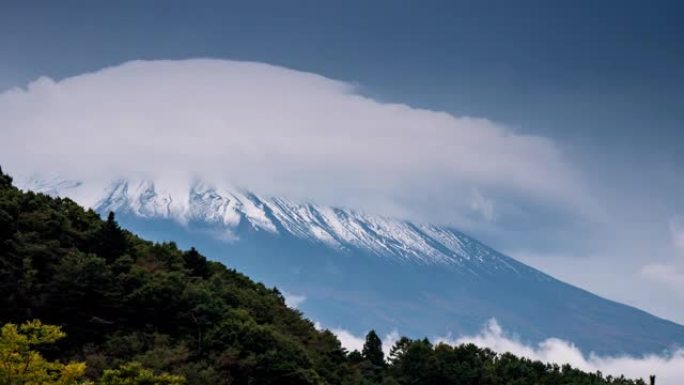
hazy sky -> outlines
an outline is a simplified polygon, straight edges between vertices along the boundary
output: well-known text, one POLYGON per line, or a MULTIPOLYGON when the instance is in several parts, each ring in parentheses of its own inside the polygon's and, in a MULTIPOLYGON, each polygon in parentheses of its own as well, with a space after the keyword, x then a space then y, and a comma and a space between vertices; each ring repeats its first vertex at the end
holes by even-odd
MULTIPOLYGON (((481 127, 458 119, 464 116, 480 118, 508 158, 514 174, 529 177, 533 198, 516 188, 498 188, 480 172, 455 198, 484 215, 478 223, 467 222, 469 232, 497 248, 569 282, 684 323, 684 128, 684 27, 681 2, 593 1, 537 1, 406 2, 362 1, 228 2, 124 1, 110 2, 78 1, 3 1, 0 7, 0 90, 21 87, 45 75, 77 101, 79 95, 116 90, 104 77, 82 80, 89 92, 61 80, 133 60, 208 58, 255 61, 320 75, 325 86, 309 94, 304 83, 295 82, 303 101, 330 97, 329 109, 338 106, 337 97, 349 93, 364 99, 364 111, 379 111, 385 132, 392 132, 392 121, 386 110, 397 103, 409 106, 411 121, 449 128, 454 124, 471 135, 481 127), (517 139, 532 137, 542 141, 527 158, 517 139), (457 120, 444 123, 440 110, 455 116, 457 120), (537 197, 546 192, 549 200, 537 197)), ((25 99, 36 103, 19 110, 6 103, 0 133, 10 137, 9 115, 41 114, 40 86, 25 99)), ((421 213, 410 214, 445 222, 444 211, 417 201, 421 213)), ((477 151, 466 152, 466 168, 454 173, 453 185, 474 168, 477 151)), ((519 182, 503 168, 495 168, 486 175, 500 177, 506 187, 519 182)), ((483 163, 490 162, 498 150, 488 147, 481 152, 483 163)), ((427 192, 449 194, 447 183, 440 190, 424 179, 427 192)), ((426 143, 450 141, 441 133, 427 137, 426 143)), ((395 131, 397 140, 406 144, 408 127, 395 131)), ((409 187, 398 185, 409 196, 415 196, 417 180, 409 187)), ((419 156, 420 165, 449 164, 419 156)), ((466 222, 462 215, 454 210, 454 225, 466 222)), ((192 70, 192 66, 179 70, 184 80, 192 70)), ((106 110, 120 114, 124 105, 106 110)), ((405 207, 410 198, 397 197, 405 207)), ((212 100, 205 91, 201 100, 212 100)))

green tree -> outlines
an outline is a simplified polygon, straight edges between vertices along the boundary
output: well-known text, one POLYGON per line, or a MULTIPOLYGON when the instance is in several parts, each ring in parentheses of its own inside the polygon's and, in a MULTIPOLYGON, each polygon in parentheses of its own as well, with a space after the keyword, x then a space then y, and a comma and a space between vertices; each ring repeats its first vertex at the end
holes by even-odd
POLYGON ((190 275, 205 278, 209 275, 209 271, 208 266, 207 259, 203 256, 192 246, 190 250, 183 253, 183 257, 184 263, 186 268, 190 270, 190 275))
POLYGON ((365 378, 371 380, 372 383, 381 383, 384 376, 385 369, 387 365, 384 356, 382 349, 382 341, 374 330, 370 330, 366 336, 365 342, 361 354, 363 360, 356 365, 365 378))
POLYGON ((12 177, 3 173, 1 166, 0 169, 0 186, 11 186, 12 184, 12 177))
POLYGON ((382 341, 374 330, 370 330, 366 336, 364 345, 362 350, 362 354, 364 358, 374 365, 378 367, 384 367, 386 364, 384 357, 384 354, 382 350, 382 341))
POLYGON ((103 257, 108 261, 112 261, 125 253, 127 245, 126 237, 124 232, 115 220, 115 215, 113 212, 109 212, 106 222, 102 226, 96 238, 96 242, 95 249, 97 254, 103 257))

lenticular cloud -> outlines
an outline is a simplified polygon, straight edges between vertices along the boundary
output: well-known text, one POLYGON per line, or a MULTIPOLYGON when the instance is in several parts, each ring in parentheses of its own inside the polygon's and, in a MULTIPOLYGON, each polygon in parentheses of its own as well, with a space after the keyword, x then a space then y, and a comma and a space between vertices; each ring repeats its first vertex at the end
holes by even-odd
POLYGON ((452 218, 458 210, 467 209, 473 189, 493 196, 503 192, 528 199, 579 207, 585 203, 579 182, 553 142, 542 137, 518 134, 489 120, 463 117, 396 104, 379 102, 360 95, 352 85, 313 74, 260 63, 202 59, 178 61, 137 61, 57 81, 42 77, 22 89, 13 89, 0 94, 0 160, 10 173, 21 175, 45 174, 96 184, 137 173, 147 177, 180 180, 201 177, 247 187, 253 191, 336 204, 344 204, 403 213, 407 211, 447 213, 452 218))

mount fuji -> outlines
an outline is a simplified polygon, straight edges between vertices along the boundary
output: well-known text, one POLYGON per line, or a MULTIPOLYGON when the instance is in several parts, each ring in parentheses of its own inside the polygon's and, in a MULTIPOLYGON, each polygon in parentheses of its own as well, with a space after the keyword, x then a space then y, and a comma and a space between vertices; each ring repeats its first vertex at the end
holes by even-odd
MULTIPOLYGON (((684 345, 684 326, 657 317, 635 308, 614 302, 563 282, 505 255, 450 227, 429 225, 365 214, 357 211, 305 203, 274 197, 263 197, 238 188, 218 188, 200 182, 181 188, 170 189, 154 181, 127 179, 112 184, 89 205, 100 213, 114 212, 122 225, 145 237, 161 241, 175 240, 182 247, 196 246, 205 254, 281 290, 308 317, 329 328, 341 328, 360 335, 372 328, 384 333, 395 330, 413 337, 475 334, 492 317, 525 343, 537 343, 553 337, 571 341, 584 352, 605 355, 665 353, 684 345)), ((78 198, 78 191, 86 185, 76 181, 31 179, 22 187, 51 194, 78 198)))

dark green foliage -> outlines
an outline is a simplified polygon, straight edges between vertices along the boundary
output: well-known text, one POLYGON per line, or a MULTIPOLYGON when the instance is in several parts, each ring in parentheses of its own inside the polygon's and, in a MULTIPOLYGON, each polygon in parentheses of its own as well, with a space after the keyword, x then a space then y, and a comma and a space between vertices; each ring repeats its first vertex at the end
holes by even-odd
POLYGON ((209 270, 208 263, 207 259, 203 256, 193 247, 190 250, 183 253, 184 264, 190 275, 203 278, 207 278, 209 275, 209 270))
POLYGON ((128 245, 124 232, 115 220, 115 216, 113 212, 109 212, 107 220, 100 228, 94 238, 95 245, 94 252, 108 261, 112 261, 125 253, 128 245))
POLYGON ((172 243, 156 244, 142 240, 119 227, 112 213, 103 222, 95 212, 84 210, 69 199, 55 199, 42 194, 21 191, 11 186, 10 178, 0 174, 0 321, 17 323, 36 318, 46 323, 61 325, 69 337, 44 354, 54 358, 86 360, 91 378, 131 360, 150 368, 184 375, 190 384, 301 384, 338 383, 346 364, 346 356, 338 340, 330 332, 320 332, 298 312, 287 307, 281 294, 218 263, 209 261, 195 250, 181 251, 172 243))
POLYGON ((535 384, 544 385, 569 384, 587 385, 602 384, 632 384, 645 385, 642 380, 630 380, 623 378, 604 377, 601 373, 586 373, 572 368, 568 365, 559 366, 517 357, 509 353, 498 354, 488 349, 483 349, 471 344, 456 346, 441 344, 434 346, 427 340, 414 340, 403 338, 392 348, 389 371, 391 377, 399 384, 425 385, 438 384, 458 384, 521 385, 535 384))
POLYGON ((598 374, 588 374, 571 368, 547 365, 469 345, 454 347, 443 345, 433 346, 429 341, 402 339, 393 348, 389 364, 383 358, 380 339, 373 330, 368 335, 362 352, 346 353, 335 336, 330 331, 319 331, 297 311, 287 307, 281 294, 221 264, 209 261, 196 250, 181 251, 172 243, 157 244, 145 241, 120 228, 112 213, 105 222, 92 210, 86 211, 70 200, 21 191, 12 186, 12 179, 0 172, 0 323, 18 323, 37 318, 46 323, 62 326, 69 337, 42 353, 52 359, 86 360, 89 378, 96 378, 104 371, 134 360, 147 368, 184 376, 190 385, 211 384, 578 384, 642 384, 624 379, 606 379, 598 374))
POLYGON ((363 375, 367 378, 372 380, 377 383, 381 382, 386 364, 384 357, 384 353, 382 350, 382 341, 373 329, 367 333, 361 354, 365 362, 361 362, 360 368, 363 375))
POLYGON ((372 364, 378 367, 384 367, 385 365, 384 354, 382 350, 382 342, 374 330, 371 330, 366 336, 366 337, 362 352, 363 357, 367 360, 372 364))

